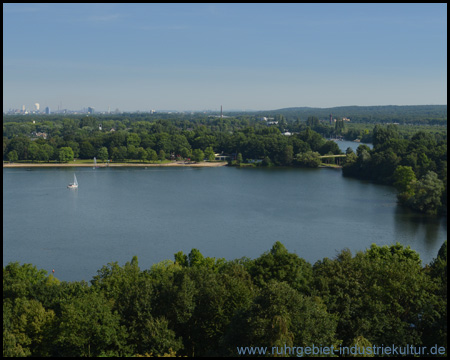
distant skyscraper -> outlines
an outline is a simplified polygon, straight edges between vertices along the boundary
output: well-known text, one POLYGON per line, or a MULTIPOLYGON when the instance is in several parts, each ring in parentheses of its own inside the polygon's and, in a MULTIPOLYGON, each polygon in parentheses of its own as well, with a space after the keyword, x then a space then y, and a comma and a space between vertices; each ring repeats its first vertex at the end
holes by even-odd
POLYGON ((45 113, 48 114, 50 114, 50 108, 48 107, 45 108, 45 113))
POLYGON ((39 103, 35 103, 34 106, 35 106, 35 110, 38 111, 39 111, 40 107, 40 104, 39 103))
POLYGON ((92 107, 88 107, 88 112, 89 114, 93 114, 95 109, 92 107))

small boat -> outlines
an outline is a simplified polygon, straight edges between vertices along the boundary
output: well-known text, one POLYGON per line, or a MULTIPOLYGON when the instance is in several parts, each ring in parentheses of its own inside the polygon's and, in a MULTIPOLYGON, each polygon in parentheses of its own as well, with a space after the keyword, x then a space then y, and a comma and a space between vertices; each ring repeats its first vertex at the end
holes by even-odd
POLYGON ((78 184, 77 179, 75 173, 74 175, 74 183, 68 185, 67 188, 73 189, 77 189, 78 188, 78 184))

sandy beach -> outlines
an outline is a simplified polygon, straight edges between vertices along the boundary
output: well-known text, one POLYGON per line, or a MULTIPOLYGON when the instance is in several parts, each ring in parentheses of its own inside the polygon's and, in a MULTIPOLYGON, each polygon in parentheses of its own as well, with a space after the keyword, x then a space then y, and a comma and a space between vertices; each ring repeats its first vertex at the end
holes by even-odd
MULTIPOLYGON (((226 166, 228 162, 201 162, 197 163, 193 162, 187 162, 173 161, 173 162, 161 164, 134 163, 121 163, 97 164, 97 167, 171 167, 175 166, 182 167, 215 167, 226 166)), ((32 167, 92 167, 95 165, 93 163, 89 164, 65 163, 8 163, 4 162, 3 167, 17 168, 32 167)))

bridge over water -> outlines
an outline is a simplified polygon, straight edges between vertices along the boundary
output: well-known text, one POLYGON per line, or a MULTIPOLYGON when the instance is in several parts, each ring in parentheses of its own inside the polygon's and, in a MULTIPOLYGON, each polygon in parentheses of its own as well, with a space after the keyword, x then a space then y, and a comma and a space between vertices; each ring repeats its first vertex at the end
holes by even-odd
POLYGON ((344 159, 347 155, 343 154, 345 155, 327 155, 319 156, 323 163, 329 164, 331 159, 334 159, 334 163, 340 166, 343 161, 343 157, 344 159))

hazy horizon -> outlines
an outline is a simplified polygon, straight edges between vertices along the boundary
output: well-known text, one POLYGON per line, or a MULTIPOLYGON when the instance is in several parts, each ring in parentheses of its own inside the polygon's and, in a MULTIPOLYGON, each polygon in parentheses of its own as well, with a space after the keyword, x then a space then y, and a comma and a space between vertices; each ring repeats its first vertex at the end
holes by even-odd
MULTIPOLYGON (((384 105, 350 105, 327 107, 292 106, 284 107, 286 108, 268 109, 223 109, 223 113, 244 112, 271 112, 280 110, 297 109, 309 109, 316 110, 335 109, 351 107, 387 107, 391 106, 394 107, 423 106, 447 106, 447 104, 428 104, 406 105, 402 104, 398 105, 394 104, 388 104, 384 105)), ((146 112, 165 113, 171 112, 178 113, 220 113, 221 111, 220 107, 215 109, 181 109, 177 110, 173 109, 164 109, 142 110, 138 109, 132 110, 123 110, 119 109, 121 113, 148 113, 146 112)), ((87 108, 75 109, 66 109, 66 108, 59 111, 67 111, 73 113, 81 113, 87 110, 87 108)), ((95 109, 94 114, 105 113, 114 113, 114 109, 95 109)), ((51 109, 51 115, 58 112, 51 109)), ((44 114, 43 108, 38 112, 44 114)), ((8 113, 4 111, 4 115, 8 113)), ((26 110, 32 110, 31 108, 26 110)))
POLYGON ((265 111, 295 107, 325 108, 346 106, 433 105, 447 105, 447 4, 116 4, 10 4, 3 4, 3 111, 25 108, 31 111, 37 102, 41 108, 80 110, 91 106, 97 111, 147 112, 152 111, 220 111, 220 105, 226 111, 265 111))

